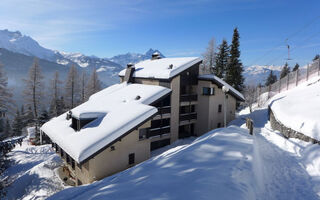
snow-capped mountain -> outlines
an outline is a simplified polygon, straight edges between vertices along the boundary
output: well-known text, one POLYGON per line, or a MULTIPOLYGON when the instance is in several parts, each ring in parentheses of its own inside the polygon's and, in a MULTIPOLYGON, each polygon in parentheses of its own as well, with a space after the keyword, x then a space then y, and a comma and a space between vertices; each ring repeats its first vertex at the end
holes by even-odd
POLYGON ((10 31, 6 29, 4 30, 0 30, 0 48, 4 48, 10 51, 30 56, 35 56, 39 58, 48 60, 53 61, 55 58, 55 52, 49 49, 47 49, 39 45, 39 43, 31 38, 31 37, 23 35, 19 31, 13 32, 10 31))
MULTIPOLYGON (((88 72, 94 69, 101 69, 98 70, 100 78, 104 85, 110 85, 115 83, 119 81, 117 75, 123 68, 122 66, 107 59, 100 58, 93 56, 87 56, 83 54, 79 53, 69 53, 52 50, 43 47, 36 41, 30 37, 22 34, 18 31, 14 32, 7 30, 0 30, 0 48, 2 48, 12 52, 22 54, 28 56, 35 57, 59 64, 59 65, 70 66, 74 64, 80 68, 88 72)), ((26 61, 19 59, 21 66, 25 66, 26 61)), ((11 65, 10 61, 8 64, 11 65)))
POLYGON ((276 66, 270 65, 272 66, 268 66, 252 65, 254 66, 249 66, 244 68, 244 72, 243 74, 245 78, 245 83, 248 84, 255 84, 253 85, 260 84, 258 83, 264 84, 271 70, 272 70, 274 74, 278 77, 279 77, 281 70, 283 66, 276 66))
POLYGON ((151 47, 147 52, 143 54, 139 53, 128 53, 115 56, 109 59, 110 60, 121 65, 121 66, 126 67, 127 64, 130 63, 134 63, 134 64, 144 60, 150 59, 153 53, 157 52, 159 53, 161 57, 166 57, 158 50, 153 50, 151 47))

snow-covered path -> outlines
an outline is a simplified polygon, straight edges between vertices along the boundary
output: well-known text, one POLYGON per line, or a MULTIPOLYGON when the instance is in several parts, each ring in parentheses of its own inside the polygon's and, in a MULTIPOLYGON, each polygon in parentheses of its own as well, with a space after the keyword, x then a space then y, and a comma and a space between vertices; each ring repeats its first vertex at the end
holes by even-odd
POLYGON ((253 119, 255 127, 254 131, 253 152, 253 168, 258 187, 258 196, 264 199, 320 199, 317 195, 318 191, 315 191, 314 185, 315 183, 312 179, 301 161, 301 157, 299 157, 299 151, 300 147, 293 144, 272 130, 271 129, 267 119, 267 108, 259 109, 250 114, 240 115, 239 118, 232 123, 233 125, 244 126, 244 120, 247 116, 253 119), (280 148, 279 143, 287 143, 291 144, 291 148, 297 148, 295 149, 286 148, 284 149, 280 148))
POLYGON ((65 188, 62 184, 55 171, 61 164, 61 160, 57 154, 52 150, 50 145, 35 146, 31 145, 24 141, 21 146, 17 146, 7 155, 11 158, 12 162, 11 166, 7 169, 3 175, 9 177, 9 181, 10 185, 5 189, 6 195, 6 199, 10 200, 13 199, 21 199, 25 200, 34 199, 44 199, 58 191, 59 191, 65 188))

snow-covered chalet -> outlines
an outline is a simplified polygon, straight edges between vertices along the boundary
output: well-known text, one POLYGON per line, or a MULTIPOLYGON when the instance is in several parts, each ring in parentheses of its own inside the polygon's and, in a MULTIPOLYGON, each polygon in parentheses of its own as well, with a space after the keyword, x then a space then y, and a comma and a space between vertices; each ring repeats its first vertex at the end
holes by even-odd
POLYGON ((223 85, 229 89, 226 95, 227 121, 231 121, 235 116, 236 105, 238 101, 244 101, 243 95, 222 80, 213 75, 199 75, 199 67, 202 62, 200 58, 194 57, 172 58, 160 58, 159 54, 154 54, 151 59, 140 62, 134 65, 130 64, 119 73, 121 83, 113 85, 91 96, 88 101, 61 115, 52 119, 41 127, 41 134, 49 137, 55 150, 64 160, 70 171, 70 175, 77 185, 87 184, 126 169, 150 158, 151 151, 170 144, 179 139, 191 136, 199 136, 213 129, 223 127, 224 117, 224 101, 225 95, 222 90, 223 85))

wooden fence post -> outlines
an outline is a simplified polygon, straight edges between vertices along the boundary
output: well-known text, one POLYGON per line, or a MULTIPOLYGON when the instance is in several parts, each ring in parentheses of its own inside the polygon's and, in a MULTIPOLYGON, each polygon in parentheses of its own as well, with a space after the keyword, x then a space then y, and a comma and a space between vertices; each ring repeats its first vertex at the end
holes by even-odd
POLYGON ((298 84, 298 80, 299 68, 296 70, 295 79, 296 77, 295 83, 296 81, 296 87, 298 84))
POLYGON ((320 59, 318 59, 318 76, 320 76, 320 59))

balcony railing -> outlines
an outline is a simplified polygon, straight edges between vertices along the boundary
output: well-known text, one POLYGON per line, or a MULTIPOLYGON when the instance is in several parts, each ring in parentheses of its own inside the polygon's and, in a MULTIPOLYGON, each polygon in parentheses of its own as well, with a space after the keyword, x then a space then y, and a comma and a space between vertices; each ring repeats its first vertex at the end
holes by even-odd
POLYGON ((158 114, 164 114, 171 113, 171 107, 170 106, 167 106, 163 107, 159 107, 158 110, 158 114))
POLYGON ((183 121, 196 120, 197 118, 197 113, 193 112, 195 113, 191 113, 181 114, 179 118, 181 120, 179 121, 183 121))
POLYGON ((186 102, 197 101, 197 94, 184 94, 180 96, 180 102, 186 102))
POLYGON ((166 134, 170 133, 170 126, 168 126, 164 127, 151 129, 148 130, 147 134, 147 138, 149 138, 155 136, 166 134))

